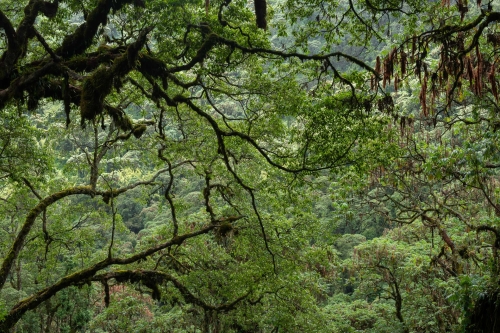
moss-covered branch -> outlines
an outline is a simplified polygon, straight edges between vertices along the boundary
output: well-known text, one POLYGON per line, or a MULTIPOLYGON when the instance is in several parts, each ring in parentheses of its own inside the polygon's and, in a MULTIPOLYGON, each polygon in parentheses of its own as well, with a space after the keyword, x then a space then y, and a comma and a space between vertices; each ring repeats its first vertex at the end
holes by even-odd
POLYGON ((91 188, 88 186, 79 186, 71 188, 52 194, 40 201, 28 214, 15 240, 3 261, 0 271, 0 289, 2 289, 7 279, 7 277, 14 263, 20 252, 24 242, 36 219, 46 208, 65 197, 78 194, 86 194, 88 195, 93 194, 91 188))
POLYGON ((273 55, 283 59, 292 58, 296 58, 302 60, 323 60, 335 57, 343 58, 350 62, 355 64, 364 69, 370 72, 377 77, 379 77, 379 73, 376 72, 375 69, 363 61, 355 57, 345 53, 341 52, 334 52, 323 54, 317 54, 309 55, 301 53, 293 52, 284 52, 277 50, 255 47, 248 47, 241 45, 235 41, 231 40, 221 37, 217 37, 217 42, 234 48, 238 49, 244 53, 250 54, 273 55))
POLYGON ((54 17, 57 12, 58 4, 57 0, 52 3, 39 0, 31 0, 24 9, 24 16, 15 32, 12 24, 4 14, 0 12, 0 27, 2 27, 7 34, 8 46, 7 50, 2 55, 0 58, 0 89, 8 87, 10 84, 10 77, 17 64, 18 60, 26 51, 28 39, 34 36, 33 30, 33 26, 38 15, 41 12, 48 17, 54 17))
POLYGON ((39 215, 52 204, 66 197, 80 194, 93 196, 97 195, 102 197, 105 202, 106 198, 115 197, 127 191, 142 185, 148 185, 154 182, 159 175, 168 171, 168 169, 161 169, 150 179, 146 181, 140 181, 118 189, 105 191, 94 190, 91 186, 77 186, 60 191, 46 197, 42 200, 29 212, 21 229, 3 261, 0 271, 0 290, 2 289, 5 283, 13 265, 21 250, 24 242, 34 223, 39 215))
POLYGON ((60 48, 56 50, 56 54, 66 59, 82 53, 91 45, 100 25, 106 25, 108 16, 111 10, 120 10, 125 4, 134 4, 135 6, 144 7, 144 2, 141 0, 100 0, 92 11, 88 15, 86 21, 77 28, 75 32, 65 37, 60 48))
POLYGON ((106 281, 113 279, 120 283, 126 282, 135 283, 139 282, 153 290, 152 298, 156 299, 160 297, 158 285, 167 282, 171 282, 181 293, 187 302, 201 307, 206 310, 226 312, 232 310, 239 302, 248 297, 250 293, 248 292, 231 302, 218 305, 213 305, 209 304, 194 294, 175 277, 165 272, 148 270, 122 270, 94 276, 91 280, 94 281, 106 281))
MULTIPOLYGON (((58 292, 70 286, 79 285, 88 281, 92 280, 96 273, 105 268, 114 265, 124 265, 134 263, 171 246, 182 244, 185 240, 196 237, 200 235, 206 234, 218 226, 212 224, 197 231, 174 237, 166 242, 150 248, 129 257, 123 258, 107 258, 89 267, 67 276, 50 286, 21 301, 13 307, 0 323, 0 332, 8 332, 27 311, 35 308, 43 302, 49 299, 58 292)), ((220 309, 222 310, 229 307, 233 302, 220 309)))
POLYGON ((84 81, 82 91, 80 103, 82 121, 87 120, 92 120, 103 111, 105 97, 111 93, 114 80, 118 80, 135 68, 139 51, 146 42, 147 35, 152 29, 152 27, 148 27, 140 33, 136 41, 128 46, 127 50, 123 55, 116 59, 110 68, 104 67, 100 67, 96 70, 84 81))

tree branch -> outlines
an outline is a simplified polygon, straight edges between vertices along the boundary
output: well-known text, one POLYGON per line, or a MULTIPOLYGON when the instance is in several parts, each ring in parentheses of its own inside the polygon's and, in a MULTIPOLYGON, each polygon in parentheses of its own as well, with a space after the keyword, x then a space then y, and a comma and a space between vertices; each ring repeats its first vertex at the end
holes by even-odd
POLYGON ((57 49, 55 53, 63 58, 68 59, 73 56, 82 53, 91 45, 101 23, 103 26, 107 24, 107 17, 111 9, 116 10, 120 10, 125 4, 133 4, 139 7, 144 7, 144 0, 100 0, 92 11, 88 15, 86 21, 77 28, 75 32, 66 36, 63 41, 61 47, 57 49))
MULTIPOLYGON (((97 272, 110 266, 115 265, 124 265, 133 263, 143 259, 164 249, 176 245, 180 245, 186 240, 207 233, 217 227, 214 225, 209 225, 197 231, 177 236, 166 242, 145 250, 130 257, 124 258, 107 258, 87 268, 66 276, 50 286, 41 290, 16 304, 0 323, 0 332, 8 332, 26 312, 35 308, 43 302, 49 299, 58 292, 70 286, 80 285, 92 279, 97 272)), ((228 304, 222 309, 229 308, 228 304)))

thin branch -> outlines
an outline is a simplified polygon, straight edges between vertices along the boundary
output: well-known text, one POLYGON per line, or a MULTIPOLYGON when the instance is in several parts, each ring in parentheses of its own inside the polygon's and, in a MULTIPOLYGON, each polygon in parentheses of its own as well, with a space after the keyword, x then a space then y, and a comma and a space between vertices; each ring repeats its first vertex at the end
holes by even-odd
POLYGON ((52 285, 37 292, 31 296, 17 303, 5 317, 0 322, 0 332, 8 332, 27 311, 35 308, 42 303, 53 296, 58 292, 70 286, 79 285, 92 278, 99 271, 113 265, 124 265, 133 263, 143 259, 164 249, 177 245, 181 245, 184 241, 209 232, 215 228, 215 225, 210 225, 196 231, 178 236, 166 242, 150 248, 129 257, 123 258, 107 258, 85 269, 78 271, 63 278, 52 285))
POLYGON ((206 310, 225 312, 233 310, 237 304, 250 295, 250 291, 231 302, 218 305, 213 305, 209 304, 194 294, 177 279, 173 276, 167 273, 159 271, 143 270, 127 270, 123 271, 116 271, 94 276, 90 281, 107 281, 111 279, 115 279, 119 282, 123 282, 127 281, 132 282, 142 282, 146 287, 158 289, 152 282, 160 284, 169 281, 180 291, 184 298, 189 303, 194 304, 199 306, 206 310))

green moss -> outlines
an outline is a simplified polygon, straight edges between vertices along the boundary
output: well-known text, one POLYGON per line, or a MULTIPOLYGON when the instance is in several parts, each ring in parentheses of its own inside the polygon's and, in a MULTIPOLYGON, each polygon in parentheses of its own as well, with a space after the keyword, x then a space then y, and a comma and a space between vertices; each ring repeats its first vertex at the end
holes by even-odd
POLYGON ((130 118, 121 110, 117 108, 113 107, 109 105, 106 105, 106 110, 108 114, 113 120, 114 124, 118 127, 123 131, 127 132, 128 131, 132 131, 134 127, 134 125, 130 118))
POLYGON ((145 72, 154 77, 163 77, 164 75, 165 65, 162 61, 148 55, 144 54, 140 54, 138 58, 139 59, 140 69, 141 71, 145 72))
POLYGON ((144 124, 138 124, 134 126, 132 132, 133 130, 133 135, 138 139, 140 138, 147 129, 147 126, 144 124))
POLYGON ((226 223, 222 223, 217 230, 217 234, 221 237, 226 237, 232 230, 233 232, 233 227, 231 223, 225 222, 226 223))
POLYGON ((82 122, 85 120, 91 120, 103 112, 103 105, 105 97, 111 92, 113 84, 113 79, 112 72, 106 67, 102 66, 96 70, 93 74, 86 79, 83 85, 80 103, 82 122))

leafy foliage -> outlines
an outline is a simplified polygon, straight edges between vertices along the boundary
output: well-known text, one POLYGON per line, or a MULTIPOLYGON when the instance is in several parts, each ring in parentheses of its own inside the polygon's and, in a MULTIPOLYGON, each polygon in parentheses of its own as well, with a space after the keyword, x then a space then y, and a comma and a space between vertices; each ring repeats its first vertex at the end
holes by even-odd
POLYGON ((218 1, 137 0, 55 1, 4 1, 0 6, 0 229, 0 330, 15 332, 282 332, 407 332, 492 331, 498 293, 499 206, 498 170, 498 4, 484 3, 375 0, 255 1, 253 7, 240 0, 218 1))

